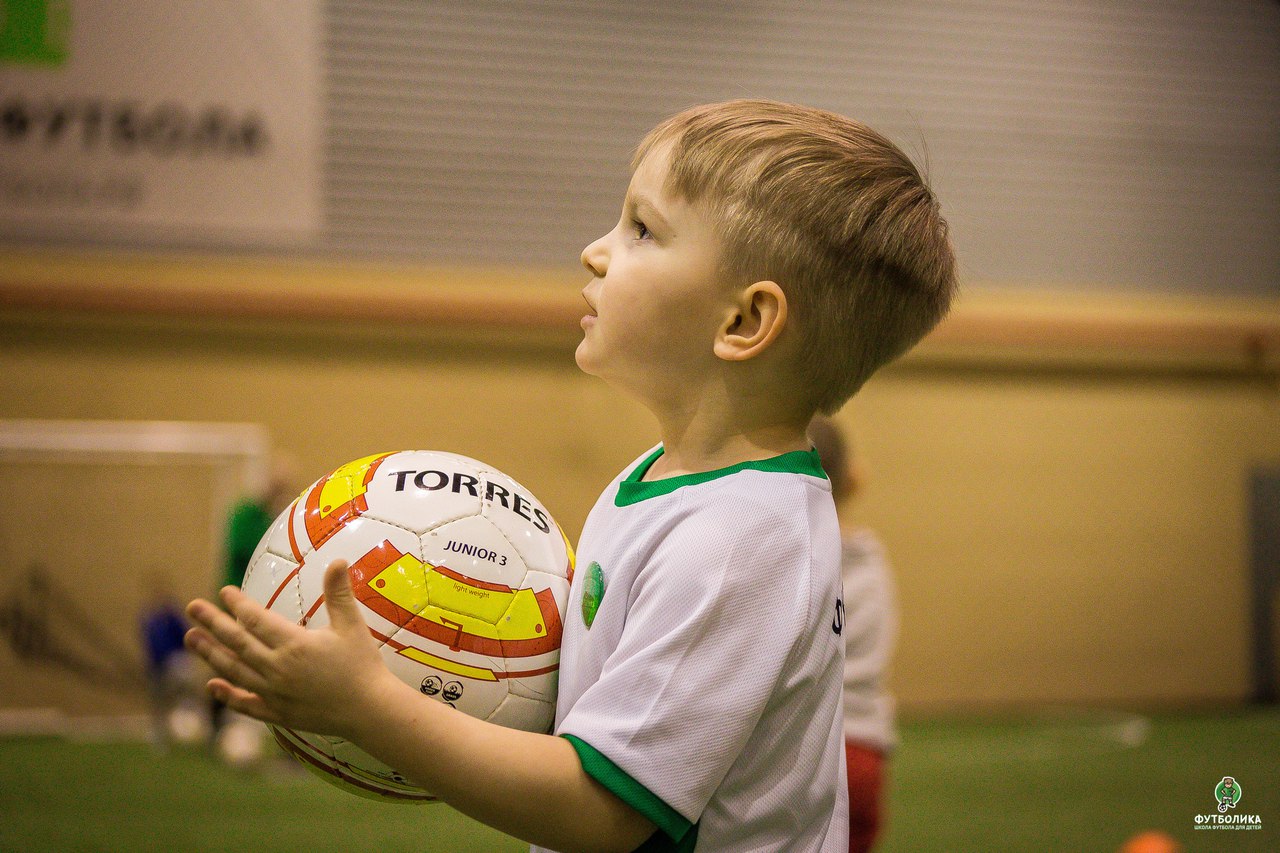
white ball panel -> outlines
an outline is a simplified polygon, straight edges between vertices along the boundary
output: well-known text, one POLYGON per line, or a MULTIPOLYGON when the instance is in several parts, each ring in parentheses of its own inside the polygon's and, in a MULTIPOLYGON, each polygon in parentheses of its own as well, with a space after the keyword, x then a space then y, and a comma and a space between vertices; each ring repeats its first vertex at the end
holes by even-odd
POLYGON ((400 772, 371 756, 351 742, 336 738, 329 738, 335 764, 356 779, 393 791, 415 792, 421 790, 410 783, 400 772))
POLYGON ((286 509, 278 515, 259 542, 251 559, 250 564, 262 553, 270 553, 296 563, 288 537, 288 527, 290 520, 290 509, 286 509))
POLYGON ((407 451, 393 454, 384 459, 367 487, 365 498, 368 505, 367 515, 421 533, 448 521, 480 514, 483 496, 483 484, 475 466, 468 460, 451 454, 423 451, 407 451))
POLYGON ((563 614, 567 605, 570 587, 570 581, 562 574, 550 574, 531 570, 526 576, 522 585, 534 590, 550 589, 555 599, 559 613, 563 614))
POLYGON ((396 676, 428 697, 448 704, 472 716, 484 719, 506 698, 508 689, 501 660, 457 651, 430 641, 408 630, 401 630, 382 649, 383 660, 396 676))
POLYGON ((519 587, 527 571, 519 552, 491 521, 478 515, 439 526, 422 537, 422 548, 424 559, 433 566, 445 567, 464 576, 514 588, 519 587))
POLYGON ((511 726, 539 733, 550 733, 554 722, 555 710, 555 703, 522 697, 511 693, 488 718, 488 721, 500 725, 511 726))
POLYGON ((312 762, 319 762, 331 765, 333 757, 332 745, 327 737, 308 732, 274 726, 270 726, 272 733, 286 750, 302 760, 311 759, 312 762))
POLYGON ((547 673, 524 677, 513 677, 508 679, 508 690, 511 695, 554 705, 557 693, 558 677, 558 669, 547 673))
MULTIPOLYGON (((300 573, 301 593, 306 609, 303 614, 310 614, 309 625, 319 628, 329 624, 327 609, 322 606, 317 609, 313 607, 323 594, 323 575, 328 564, 337 558, 347 561, 355 572, 353 579, 359 574, 376 575, 384 571, 390 571, 397 575, 402 588, 411 592, 414 587, 421 588, 423 584, 420 545, 417 535, 404 529, 364 517, 350 520, 338 534, 331 537, 305 559, 300 573)), ((402 614, 398 622, 394 616, 386 617, 400 625, 407 616, 402 614)), ((357 598, 361 598, 361 590, 357 588, 357 598)))
POLYGON ((485 490, 487 496, 483 516, 493 523, 520 554, 527 569, 564 575, 568 559, 564 539, 557 526, 541 503, 525 488, 510 478, 491 469, 484 469, 485 480, 494 484, 494 488, 485 490))
POLYGON ((293 622, 298 622, 303 615, 298 584, 298 565, 283 557, 264 551, 248 565, 242 587, 243 592, 251 598, 293 622))

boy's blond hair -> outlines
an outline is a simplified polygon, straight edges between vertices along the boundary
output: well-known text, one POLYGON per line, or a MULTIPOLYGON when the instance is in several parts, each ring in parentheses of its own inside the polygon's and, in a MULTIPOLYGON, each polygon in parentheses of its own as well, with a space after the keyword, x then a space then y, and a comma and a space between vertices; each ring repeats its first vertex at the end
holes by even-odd
POLYGON ((633 169, 657 146, 671 145, 667 192, 705 209, 717 224, 724 246, 726 272, 744 282, 771 279, 785 289, 800 338, 798 374, 812 392, 810 403, 816 410, 830 415, 855 393, 875 370, 908 350, 946 315, 956 286, 954 254, 937 200, 909 158, 889 140, 863 124, 824 110, 765 100, 737 100, 694 107, 663 121, 646 136, 635 154, 633 169))

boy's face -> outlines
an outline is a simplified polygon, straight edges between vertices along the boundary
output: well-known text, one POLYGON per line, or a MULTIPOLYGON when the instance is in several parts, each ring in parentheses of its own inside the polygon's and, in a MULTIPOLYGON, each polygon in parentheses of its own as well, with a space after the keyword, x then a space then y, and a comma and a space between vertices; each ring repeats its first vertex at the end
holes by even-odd
POLYGON ((722 323, 732 315, 732 292, 720 275, 721 243, 709 218, 699 209, 664 192, 670 146, 658 146, 649 153, 633 174, 619 222, 614 229, 585 248, 581 260, 594 277, 582 292, 592 312, 583 318, 584 338, 575 351, 580 368, 638 396, 643 401, 668 405, 677 402, 681 391, 695 393, 717 360, 711 346, 722 323))

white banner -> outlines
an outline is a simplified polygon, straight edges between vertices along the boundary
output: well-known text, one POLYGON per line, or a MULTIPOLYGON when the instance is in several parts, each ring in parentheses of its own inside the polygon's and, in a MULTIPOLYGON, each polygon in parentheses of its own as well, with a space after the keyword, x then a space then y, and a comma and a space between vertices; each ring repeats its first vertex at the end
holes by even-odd
POLYGON ((0 238, 100 241, 120 245, 168 244, 239 248, 307 244, 320 226, 321 11, 317 0, 0 0, 0 238))

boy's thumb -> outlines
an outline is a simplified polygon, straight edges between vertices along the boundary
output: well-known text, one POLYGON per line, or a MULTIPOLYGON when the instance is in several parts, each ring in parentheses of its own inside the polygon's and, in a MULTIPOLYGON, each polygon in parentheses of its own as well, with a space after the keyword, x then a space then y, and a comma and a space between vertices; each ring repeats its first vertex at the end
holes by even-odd
POLYGON ((331 625, 337 629, 346 629, 356 626, 366 628, 364 620, 360 613, 354 594, 348 569, 348 563, 343 560, 333 560, 326 568, 323 581, 326 607, 331 625))

